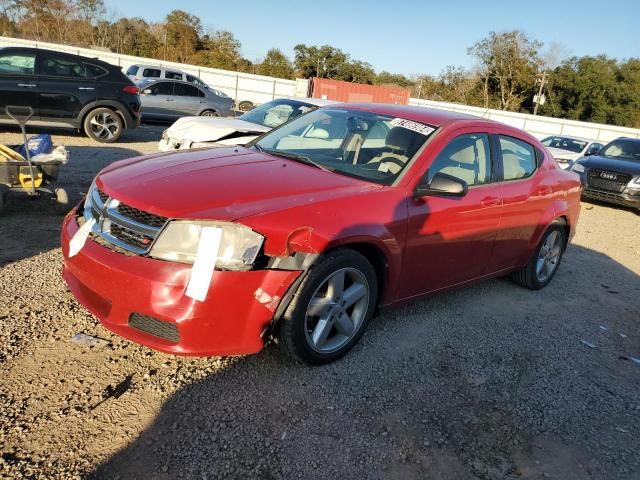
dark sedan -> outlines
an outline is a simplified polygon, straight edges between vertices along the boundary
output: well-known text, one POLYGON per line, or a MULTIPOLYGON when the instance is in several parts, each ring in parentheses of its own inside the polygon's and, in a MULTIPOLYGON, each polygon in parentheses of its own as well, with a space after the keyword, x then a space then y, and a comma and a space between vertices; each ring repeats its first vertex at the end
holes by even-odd
POLYGON ((580 159, 571 166, 571 171, 579 174, 583 187, 583 197, 640 209, 640 138, 619 138, 606 145, 598 154, 580 159))

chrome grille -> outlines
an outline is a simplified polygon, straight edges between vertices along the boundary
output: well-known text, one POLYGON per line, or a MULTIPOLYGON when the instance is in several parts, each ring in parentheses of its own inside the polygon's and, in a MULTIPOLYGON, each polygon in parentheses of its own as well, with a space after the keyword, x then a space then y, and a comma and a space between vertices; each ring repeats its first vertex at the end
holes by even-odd
POLYGON ((85 201, 84 210, 85 221, 95 219, 96 223, 93 227, 92 233, 103 241, 116 247, 139 255, 147 254, 162 228, 169 219, 161 216, 146 212, 124 204, 114 198, 109 197, 98 189, 94 187, 85 201))
POLYGON ((631 175, 613 171, 592 168, 594 169, 589 169, 588 174, 587 188, 593 188, 609 192, 619 193, 623 192, 626 186, 631 179, 631 175))

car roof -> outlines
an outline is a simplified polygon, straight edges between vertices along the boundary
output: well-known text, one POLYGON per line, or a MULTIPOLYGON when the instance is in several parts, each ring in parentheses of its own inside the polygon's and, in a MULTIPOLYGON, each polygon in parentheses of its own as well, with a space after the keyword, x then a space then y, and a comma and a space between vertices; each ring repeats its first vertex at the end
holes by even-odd
POLYGON ((24 47, 0 47, 0 53, 11 52, 33 53, 35 54, 40 53, 53 54, 83 61, 85 62, 113 68, 119 68, 119 67, 94 57, 88 57, 70 53, 38 48, 24 47))
POLYGON ((585 138, 587 137, 583 137, 568 135, 560 134, 554 135, 548 135, 543 138, 550 138, 554 137, 565 138, 582 141, 594 143, 596 142, 596 140, 585 138))
POLYGON ((135 66, 139 68, 150 68, 162 70, 170 70, 174 72, 189 74, 186 72, 177 68, 162 66, 163 65, 145 64, 133 64, 130 66, 135 66))
POLYGON ((480 121, 487 124, 498 125, 502 127, 510 127, 504 124, 487 119, 463 113, 431 108, 404 105, 365 103, 346 103, 335 106, 338 108, 351 108, 396 117, 402 118, 428 124, 434 126, 441 126, 451 121, 458 120, 469 120, 480 121))

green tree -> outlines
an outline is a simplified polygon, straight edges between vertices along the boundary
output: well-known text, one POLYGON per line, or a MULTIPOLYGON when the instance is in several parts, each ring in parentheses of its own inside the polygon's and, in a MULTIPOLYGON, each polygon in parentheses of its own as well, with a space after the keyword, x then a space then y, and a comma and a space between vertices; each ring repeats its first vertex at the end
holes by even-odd
POLYGON ((235 38, 231 32, 225 31, 216 31, 209 35, 205 35, 202 41, 202 48, 194 58, 200 65, 229 70, 236 70, 241 63, 242 58, 240 52, 241 43, 235 38))
POLYGON ((540 42, 528 38, 523 32, 515 30, 501 33, 490 32, 489 36, 481 40, 468 49, 468 53, 473 57, 482 69, 482 80, 484 85, 485 103, 488 103, 488 97, 492 92, 498 97, 500 109, 518 111, 527 95, 531 94, 535 81, 536 67, 538 63, 538 50, 543 46, 540 42))
POLYGON ((299 44, 294 47, 294 63, 297 73, 304 78, 318 77, 327 78, 337 78, 340 67, 349 60, 349 56, 341 50, 328 45, 320 46, 307 46, 303 44, 299 44))
POLYGON ((376 78, 376 73, 372 66, 368 63, 360 61, 349 61, 338 66, 335 76, 336 79, 355 83, 368 84, 373 84, 376 78))
POLYGON ((256 72, 263 75, 281 78, 291 78, 293 74, 293 69, 290 61, 284 53, 277 48, 273 48, 268 51, 264 59, 258 67, 256 72))
POLYGON ((164 45, 164 55, 165 59, 185 63, 188 61, 200 46, 200 36, 202 29, 201 22, 199 18, 182 10, 174 10, 167 15, 165 20, 164 45))
POLYGON ((414 82, 402 74, 394 74, 387 71, 382 71, 377 74, 374 83, 380 85, 394 85, 402 87, 410 87, 414 85, 414 82))

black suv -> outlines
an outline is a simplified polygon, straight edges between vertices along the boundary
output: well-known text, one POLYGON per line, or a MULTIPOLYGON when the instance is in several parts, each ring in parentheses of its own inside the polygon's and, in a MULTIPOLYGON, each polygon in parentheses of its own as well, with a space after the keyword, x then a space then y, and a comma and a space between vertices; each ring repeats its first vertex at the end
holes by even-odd
POLYGON ((570 167, 571 171, 579 174, 583 185, 583 197, 635 208, 640 212, 640 138, 629 138, 621 137, 609 143, 594 155, 579 159, 570 167))
POLYGON ((136 128, 140 122, 140 105, 139 90, 119 68, 97 59, 35 48, 5 47, 0 49, 0 124, 12 123, 5 113, 5 105, 31 106, 35 112, 29 125, 40 126, 66 126, 84 131, 89 137, 100 142, 109 143, 117 141, 125 128, 136 128))

